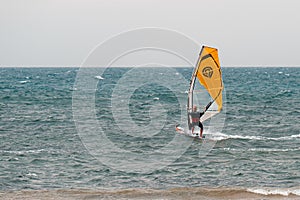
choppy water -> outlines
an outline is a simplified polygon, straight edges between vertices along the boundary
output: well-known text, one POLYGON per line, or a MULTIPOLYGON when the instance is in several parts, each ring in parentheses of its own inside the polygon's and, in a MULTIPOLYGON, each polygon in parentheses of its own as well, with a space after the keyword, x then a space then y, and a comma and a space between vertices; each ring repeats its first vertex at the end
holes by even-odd
MULTIPOLYGON (((174 137, 182 137, 182 141, 191 144, 185 152, 167 166, 145 173, 136 173, 129 170, 120 171, 103 164, 87 150, 78 133, 73 119, 72 96, 79 89, 74 86, 78 69, 62 68, 0 68, 0 190, 4 191, 26 189, 42 190, 79 188, 84 189, 123 189, 130 188, 165 189, 186 187, 190 188, 195 187, 214 188, 218 187, 237 188, 244 188, 256 193, 290 193, 299 196, 300 173, 300 68, 223 68, 223 76, 226 94, 225 124, 223 130, 210 133, 215 144, 206 156, 198 156, 205 151, 203 142, 175 134, 174 125, 181 120, 180 99, 186 100, 187 81, 179 86, 181 93, 157 84, 145 82, 140 88, 139 84, 129 98, 123 102, 130 114, 118 113, 119 120, 113 116, 114 105, 111 98, 116 87, 129 70, 124 68, 107 69, 104 74, 96 74, 85 78, 98 81, 97 89, 94 93, 95 115, 107 138, 119 148, 146 158, 151 152, 158 151, 172 141, 174 137), (139 128, 147 127, 150 123, 158 132, 150 137, 143 135, 139 128), (131 129, 131 133, 123 133, 131 129), (135 127, 130 127, 134 121, 135 127), (128 117, 128 121, 121 120, 128 117)), ((188 79, 193 68, 178 68, 176 73, 169 75, 173 78, 180 75, 188 79)), ((133 80, 125 82, 131 87, 142 77, 136 75, 133 80)), ((172 80, 161 71, 160 75, 164 76, 166 82, 172 80)), ((157 161, 157 165, 164 165, 162 157, 157 161)), ((156 68, 150 70, 162 70, 156 68)), ((155 169, 156 165, 150 166, 155 169)))

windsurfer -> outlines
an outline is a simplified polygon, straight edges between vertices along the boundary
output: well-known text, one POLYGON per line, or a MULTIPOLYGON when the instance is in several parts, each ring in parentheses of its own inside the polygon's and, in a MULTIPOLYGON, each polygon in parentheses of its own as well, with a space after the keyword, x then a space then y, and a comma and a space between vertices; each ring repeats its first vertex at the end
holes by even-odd
MULTIPOLYGON (((187 111, 188 125, 188 129, 187 135, 194 137, 196 136, 202 138, 202 134, 204 130, 203 125, 201 122, 206 120, 217 114, 221 111, 222 107, 222 89, 223 91, 222 74, 218 54, 218 50, 215 48, 203 46, 200 52, 198 60, 196 65, 193 71, 190 81, 190 86, 188 92, 187 111), (203 86, 207 93, 208 91, 210 101, 204 109, 203 111, 197 111, 197 107, 192 105, 199 105, 194 99, 203 99, 198 97, 205 93, 202 93, 203 88, 201 87, 203 86), (200 130, 200 133, 194 135, 194 131, 195 126, 199 126, 200 130), (210 107, 215 102, 213 109, 207 112, 210 107), (197 84, 196 79, 200 82, 197 84), (204 115, 205 112, 208 115, 204 115)), ((201 104, 206 103, 205 101, 201 101, 201 104)))
POLYGON ((200 121, 201 116, 203 115, 205 111, 203 112, 201 112, 197 111, 197 106, 194 105, 193 108, 192 112, 190 113, 191 121, 192 123, 190 124, 191 128, 192 134, 194 134, 194 128, 195 126, 199 126, 200 130, 200 134, 199 137, 202 138, 203 129, 203 125, 200 121))

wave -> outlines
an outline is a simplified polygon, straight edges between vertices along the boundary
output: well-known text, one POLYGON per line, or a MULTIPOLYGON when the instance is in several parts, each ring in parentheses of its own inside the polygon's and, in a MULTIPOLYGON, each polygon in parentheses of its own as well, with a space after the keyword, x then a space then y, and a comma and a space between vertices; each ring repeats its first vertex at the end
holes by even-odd
POLYGON ((267 195, 265 196, 272 195, 288 196, 293 195, 300 196, 300 190, 299 188, 295 189, 283 188, 275 188, 277 189, 269 188, 255 188, 251 189, 247 189, 248 192, 250 192, 258 194, 267 195))
POLYGON ((260 199, 280 199, 288 197, 290 199, 299 199, 300 193, 300 188, 242 188, 238 187, 226 188, 220 188, 188 187, 181 187, 183 188, 159 189, 136 188, 126 189, 98 189, 100 190, 92 189, 71 189, 49 190, 35 190, 1 192, 2 199, 16 199, 21 197, 24 199, 36 198, 41 199, 56 199, 63 196, 63 199, 134 199, 203 199, 249 199, 253 200, 260 199))
POLYGON ((258 152, 283 152, 298 151, 300 150, 300 146, 299 148, 285 148, 281 149, 267 148, 257 148, 241 149, 231 148, 227 147, 229 148, 223 148, 223 150, 228 151, 235 151, 239 152, 243 151, 258 152))
POLYGON ((22 80, 24 81, 19 81, 19 83, 24 84, 30 82, 29 80, 22 80))
POLYGON ((217 132, 219 133, 209 133, 205 134, 206 138, 217 141, 232 139, 236 139, 249 140, 262 140, 263 138, 264 137, 256 136, 250 136, 234 135, 228 135, 221 133, 217 132))
POLYGON ((293 140, 297 138, 300 138, 300 134, 296 135, 294 135, 281 137, 277 138, 272 138, 272 140, 293 140))
POLYGON ((95 76, 95 78, 99 80, 102 80, 105 79, 101 76, 95 76))
POLYGON ((38 149, 34 150, 33 149, 29 150, 18 150, 20 151, 16 150, 0 150, 0 154, 14 154, 18 155, 33 154, 37 154, 43 152, 50 152, 49 150, 45 149, 38 149))
POLYGON ((218 141, 232 139, 250 140, 275 140, 273 141, 282 140, 294 140, 298 138, 300 138, 300 134, 296 135, 285 136, 276 138, 272 138, 260 136, 252 136, 234 135, 229 135, 218 132, 216 133, 207 133, 205 134, 207 139, 218 141))

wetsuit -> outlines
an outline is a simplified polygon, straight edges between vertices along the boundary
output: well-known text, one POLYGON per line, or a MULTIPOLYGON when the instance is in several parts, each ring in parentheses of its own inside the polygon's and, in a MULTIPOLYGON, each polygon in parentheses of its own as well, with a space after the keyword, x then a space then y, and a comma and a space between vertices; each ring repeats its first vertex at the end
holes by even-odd
POLYGON ((199 126, 202 130, 203 129, 203 125, 200 121, 200 118, 203 116, 204 112, 191 112, 190 115, 192 120, 190 124, 189 125, 189 129, 190 129, 195 126, 199 126))

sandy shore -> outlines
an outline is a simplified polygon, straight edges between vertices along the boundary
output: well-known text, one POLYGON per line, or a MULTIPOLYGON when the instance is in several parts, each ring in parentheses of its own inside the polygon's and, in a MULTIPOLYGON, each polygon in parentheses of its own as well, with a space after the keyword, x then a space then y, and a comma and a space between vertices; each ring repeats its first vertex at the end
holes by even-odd
POLYGON ((253 193, 243 189, 213 189, 191 188, 176 188, 172 189, 164 190, 140 189, 109 190, 84 190, 79 189, 61 190, 36 190, 8 191, 2 191, 0 194, 0 199, 5 200, 23 199, 24 200, 40 199, 51 200, 73 200, 82 199, 86 200, 107 199, 137 199, 142 200, 146 199, 167 200, 171 199, 186 200, 194 200, 198 199, 211 200, 230 199, 234 200, 243 199, 247 200, 272 199, 278 199, 282 200, 287 199, 300 199, 300 197, 295 195, 291 194, 287 196, 270 194, 270 195, 259 194, 253 193))

